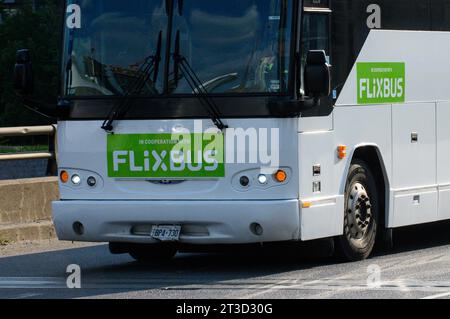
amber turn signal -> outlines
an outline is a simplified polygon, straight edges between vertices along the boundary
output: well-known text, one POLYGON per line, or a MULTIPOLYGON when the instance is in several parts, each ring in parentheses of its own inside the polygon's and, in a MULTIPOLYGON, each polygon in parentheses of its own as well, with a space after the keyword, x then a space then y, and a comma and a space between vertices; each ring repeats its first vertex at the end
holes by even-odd
POLYGON ((60 175, 60 179, 62 183, 67 183, 69 181, 70 177, 68 172, 66 171, 61 171, 60 175))
POLYGON ((286 172, 282 170, 278 170, 275 174, 274 176, 276 181, 280 183, 284 183, 287 179, 287 174, 286 172))
POLYGON ((343 145, 339 145, 341 146, 338 146, 338 158, 340 159, 344 159, 347 155, 347 146, 343 145))
POLYGON ((310 202, 303 202, 302 204, 302 208, 307 209, 312 207, 312 203, 310 202))

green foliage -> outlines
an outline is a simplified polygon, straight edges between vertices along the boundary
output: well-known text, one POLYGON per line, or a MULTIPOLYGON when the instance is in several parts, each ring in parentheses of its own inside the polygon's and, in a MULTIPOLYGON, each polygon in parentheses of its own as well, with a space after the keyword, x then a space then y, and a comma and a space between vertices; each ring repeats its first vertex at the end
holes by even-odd
POLYGON ((9 154, 25 152, 27 153, 34 152, 47 152, 49 149, 48 145, 38 145, 40 144, 34 145, 29 145, 13 146, 9 146, 1 145, 1 141, 0 144, 0 154, 9 154))
POLYGON ((6 5, 2 4, 3 0, 0 0, 0 12, 3 18, 3 23, 0 23, 0 126, 15 126, 48 124, 52 121, 26 109, 15 96, 12 85, 12 77, 15 60, 15 54, 17 50, 27 48, 31 53, 35 78, 35 92, 34 99, 56 104, 59 85, 59 62, 61 19, 61 0, 48 0, 36 1, 38 5, 34 10, 30 2, 21 6, 16 12, 12 13, 6 10, 6 5))
POLYGON ((12 243, 11 242, 11 241, 3 239, 0 238, 0 246, 6 246, 12 243))

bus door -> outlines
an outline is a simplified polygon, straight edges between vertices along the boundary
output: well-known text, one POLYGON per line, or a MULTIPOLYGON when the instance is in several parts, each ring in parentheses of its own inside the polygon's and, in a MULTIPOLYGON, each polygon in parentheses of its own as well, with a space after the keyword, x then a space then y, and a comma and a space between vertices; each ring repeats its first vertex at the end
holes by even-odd
MULTIPOLYGON (((304 71, 308 52, 312 50, 324 50, 326 54, 328 64, 332 65, 331 26, 331 17, 330 0, 305 0, 303 10, 301 36, 301 64, 300 68, 301 74, 301 79, 303 79, 304 71)), ((333 89, 332 96, 322 99, 320 105, 308 111, 304 112, 303 117, 315 116, 327 115, 332 111, 332 106, 337 97, 337 93, 335 89, 333 89)), ((299 94, 304 95, 304 85, 302 82, 299 94)))

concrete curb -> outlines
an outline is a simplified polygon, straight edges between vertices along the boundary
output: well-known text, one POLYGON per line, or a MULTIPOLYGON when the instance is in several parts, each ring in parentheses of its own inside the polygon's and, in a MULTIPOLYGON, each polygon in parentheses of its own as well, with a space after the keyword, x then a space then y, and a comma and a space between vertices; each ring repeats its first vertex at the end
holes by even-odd
POLYGON ((56 234, 53 225, 52 221, 42 221, 38 222, 24 224, 15 224, 7 226, 0 226, 0 238, 7 243, 10 242, 15 242, 26 241, 51 239, 56 237, 56 234))
POLYGON ((51 219, 51 202, 59 199, 58 183, 55 177, 43 178, 0 181, 0 241, 5 242, 14 242, 26 240, 43 240, 55 237, 55 233, 51 219))

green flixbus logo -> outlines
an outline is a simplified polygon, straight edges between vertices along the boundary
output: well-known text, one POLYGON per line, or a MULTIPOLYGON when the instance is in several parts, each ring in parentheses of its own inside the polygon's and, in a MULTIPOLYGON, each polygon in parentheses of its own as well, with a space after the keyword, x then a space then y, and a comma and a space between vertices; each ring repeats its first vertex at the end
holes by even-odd
POLYGON ((112 178, 215 178, 225 177, 224 152, 224 138, 222 133, 212 133, 191 134, 121 134, 107 135, 107 150, 108 176, 112 178))
POLYGON ((406 86, 405 77, 405 63, 400 63, 383 62, 379 63, 357 63, 357 100, 358 104, 372 104, 395 103, 405 103, 405 97, 406 86))

